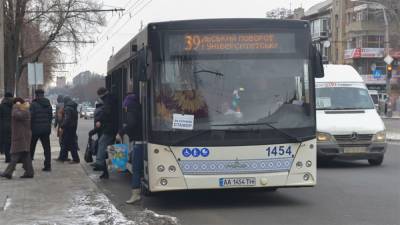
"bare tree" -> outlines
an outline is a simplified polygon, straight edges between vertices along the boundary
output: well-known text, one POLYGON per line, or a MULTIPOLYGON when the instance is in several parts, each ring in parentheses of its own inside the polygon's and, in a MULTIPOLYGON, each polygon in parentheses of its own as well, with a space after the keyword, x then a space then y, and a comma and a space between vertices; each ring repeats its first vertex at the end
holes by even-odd
POLYGON ((6 32, 5 38, 6 44, 6 57, 5 61, 6 79, 6 86, 8 91, 14 90, 15 81, 19 81, 24 70, 29 62, 37 62, 46 49, 59 47, 69 41, 76 52, 80 48, 79 44, 90 38, 92 34, 98 32, 97 27, 105 25, 105 16, 98 11, 102 6, 94 0, 3 0, 5 14, 6 32), (22 40, 31 35, 29 32, 26 32, 27 25, 37 26, 42 34, 46 35, 36 40, 40 43, 36 47, 26 46, 22 40))

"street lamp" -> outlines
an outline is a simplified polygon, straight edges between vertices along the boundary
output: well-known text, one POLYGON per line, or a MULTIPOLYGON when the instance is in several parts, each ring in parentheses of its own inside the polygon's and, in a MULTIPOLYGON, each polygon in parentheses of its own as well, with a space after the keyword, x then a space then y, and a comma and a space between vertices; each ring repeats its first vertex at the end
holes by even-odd
MULTIPOLYGON (((390 51, 389 34, 389 24, 387 16, 387 11, 386 13, 387 7, 382 4, 378 2, 371 1, 357 0, 351 0, 351 2, 358 2, 368 4, 374 4, 380 8, 382 9, 384 18, 385 28, 385 35, 384 39, 385 45, 385 56, 389 56, 390 54, 389 49, 390 51)), ((386 71, 386 90, 388 97, 387 113, 387 116, 390 117, 392 116, 392 110, 390 102, 391 88, 390 81, 391 77, 389 76, 388 75, 389 71, 386 71)))

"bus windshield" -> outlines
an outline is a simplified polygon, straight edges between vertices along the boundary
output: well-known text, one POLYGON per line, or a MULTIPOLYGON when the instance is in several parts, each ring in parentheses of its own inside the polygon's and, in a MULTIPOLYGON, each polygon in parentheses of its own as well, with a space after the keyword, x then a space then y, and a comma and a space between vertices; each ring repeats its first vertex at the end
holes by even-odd
POLYGON ((278 129, 290 129, 309 128, 311 133, 315 123, 313 109, 310 98, 309 69, 309 62, 306 51, 300 52, 295 46, 295 36, 291 34, 275 34, 279 41, 265 35, 270 34, 253 35, 252 40, 262 40, 258 46, 239 42, 239 34, 231 33, 229 37, 220 34, 216 37, 208 36, 209 39, 200 35, 197 40, 188 40, 186 35, 179 40, 176 34, 166 37, 164 42, 167 47, 161 56, 162 60, 156 62, 156 78, 154 86, 155 96, 153 109, 152 129, 156 131, 171 131, 177 128, 173 126, 175 115, 187 115, 191 118, 192 128, 185 130, 271 130, 272 128, 261 123, 267 123, 278 129), (212 40, 217 41, 220 45, 206 46, 212 40))

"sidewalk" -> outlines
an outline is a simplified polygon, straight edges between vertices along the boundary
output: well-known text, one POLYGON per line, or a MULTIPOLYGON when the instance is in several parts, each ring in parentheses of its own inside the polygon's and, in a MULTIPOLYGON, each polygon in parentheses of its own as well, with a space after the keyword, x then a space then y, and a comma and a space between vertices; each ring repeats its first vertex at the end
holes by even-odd
POLYGON ((389 132, 391 131, 387 132, 386 137, 388 141, 400 141, 400 131, 398 132, 389 132))
MULTIPOLYGON (((77 164, 60 163, 52 160, 52 172, 42 172, 44 155, 42 146, 38 143, 33 164, 35 171, 35 177, 32 179, 22 179, 18 178, 23 174, 22 164, 18 165, 11 181, 4 178, 0 178, 0 225, 95 225, 99 224, 106 225, 130 225, 153 224, 174 225, 179 224, 176 218, 167 216, 159 215, 149 210, 138 211, 133 221, 128 220, 112 203, 105 194, 100 191, 100 190, 84 170, 85 165, 77 164)), ((59 153, 58 139, 53 135, 51 137, 52 159, 57 158, 59 153)), ((7 166, 4 162, 4 155, 0 155, 0 171, 4 171, 5 167, 7 166)), ((81 155, 81 160, 84 164, 82 155, 84 151, 82 148, 81 155)))
MULTIPOLYGON (((106 196, 102 194, 84 172, 82 166, 78 164, 72 165, 59 163, 53 160, 52 163, 52 172, 42 172, 43 162, 43 150, 39 144, 35 158, 34 164, 35 174, 35 179, 19 179, 23 172, 20 165, 18 165, 12 180, 0 179, 0 224, 14 225, 53 224, 59 225, 82 224, 137 224, 127 220, 110 202, 106 196)), ((57 158, 59 150, 57 140, 52 136, 52 159, 57 158)), ((4 162, 4 156, 0 156, 0 170, 3 171, 7 165, 4 162)))

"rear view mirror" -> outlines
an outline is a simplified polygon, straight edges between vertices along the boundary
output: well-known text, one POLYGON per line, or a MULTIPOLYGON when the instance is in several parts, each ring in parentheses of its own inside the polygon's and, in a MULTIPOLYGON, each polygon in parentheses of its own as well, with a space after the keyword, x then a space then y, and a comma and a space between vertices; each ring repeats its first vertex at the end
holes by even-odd
POLYGON ((137 69, 138 75, 138 80, 141 81, 146 81, 147 79, 147 61, 146 50, 147 49, 143 48, 142 49, 138 51, 137 69))
POLYGON ((323 78, 324 76, 324 70, 322 57, 319 51, 313 45, 312 50, 312 59, 314 77, 317 78, 323 78))

